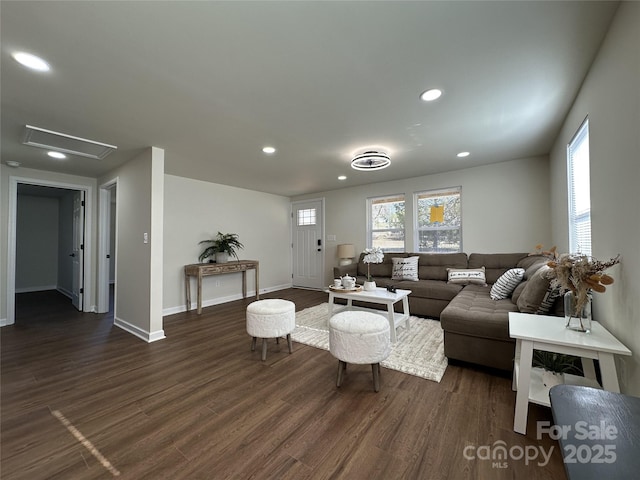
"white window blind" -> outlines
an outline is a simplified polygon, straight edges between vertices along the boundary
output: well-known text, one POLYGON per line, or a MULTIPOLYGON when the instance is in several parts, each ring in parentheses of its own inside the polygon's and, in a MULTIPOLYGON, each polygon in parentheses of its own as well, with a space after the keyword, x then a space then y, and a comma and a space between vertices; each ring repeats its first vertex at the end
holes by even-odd
POLYGON ((568 145, 567 151, 568 179, 569 225, 569 244, 571 253, 581 253, 587 255, 592 255, 591 237, 590 192, 589 157, 589 124, 587 118, 568 145))
POLYGON ((405 199, 404 195, 393 195, 390 196, 370 198, 367 200, 368 206, 368 247, 380 247, 386 252, 401 252, 405 251, 405 199))

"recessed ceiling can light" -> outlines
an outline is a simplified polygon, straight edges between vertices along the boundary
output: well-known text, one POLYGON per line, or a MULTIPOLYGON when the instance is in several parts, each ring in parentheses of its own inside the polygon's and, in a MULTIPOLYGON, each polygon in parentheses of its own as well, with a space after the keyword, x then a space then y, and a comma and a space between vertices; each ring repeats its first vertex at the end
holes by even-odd
POLYGON ((9 160, 10 161, 6 161, 6 164, 11 167, 15 168, 20 167, 21 163, 17 161, 9 160))
POLYGON ((470 152, 464 151, 465 152, 461 152, 457 154, 457 157, 461 158, 466 157, 470 155, 470 152))
POLYGON ((49 156, 56 159, 66 159, 67 157, 66 155, 60 152, 54 151, 50 151, 46 153, 49 156))
POLYGON ((31 69, 38 71, 45 72, 50 70, 49 64, 41 58, 31 54, 24 52, 17 52, 13 54, 13 58, 19 63, 31 69))
POLYGON ((275 148, 270 146, 267 146, 262 149, 263 153, 267 154, 271 154, 275 153, 276 149, 275 148))
POLYGON ((366 151, 354 157, 351 162, 351 167, 357 170, 367 171, 374 170, 379 170, 388 167, 391 163, 388 155, 384 152, 370 150, 372 151, 366 151))
POLYGON ((337 179, 342 181, 347 179, 347 176, 343 175, 341 175, 338 177, 339 178, 337 179))
POLYGON ((437 99, 443 94, 442 90, 438 89, 429 89, 421 94, 420 98, 424 101, 432 101, 437 99))

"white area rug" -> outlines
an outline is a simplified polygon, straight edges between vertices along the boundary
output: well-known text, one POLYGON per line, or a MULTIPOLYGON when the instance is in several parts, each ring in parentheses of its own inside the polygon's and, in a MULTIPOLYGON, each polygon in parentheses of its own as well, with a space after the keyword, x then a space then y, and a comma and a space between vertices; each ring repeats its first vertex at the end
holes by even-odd
MULTIPOLYGON (((439 321, 410 316, 411 329, 407 331, 404 326, 397 329, 398 341, 392 345, 391 355, 381 365, 388 368, 434 381, 439 383, 447 367, 447 359, 444 355, 444 335, 439 321)), ((292 339, 297 342, 329 351, 328 312, 328 304, 324 303, 317 306, 308 308, 296 313, 296 328, 292 334, 292 339)))

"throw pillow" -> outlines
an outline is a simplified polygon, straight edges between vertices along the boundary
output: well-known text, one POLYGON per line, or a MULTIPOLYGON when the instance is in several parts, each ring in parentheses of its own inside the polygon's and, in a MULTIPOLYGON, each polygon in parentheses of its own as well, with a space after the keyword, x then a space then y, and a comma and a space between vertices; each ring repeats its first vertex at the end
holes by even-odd
POLYGON ((536 312, 538 314, 546 314, 550 312, 556 299, 560 296, 560 288, 558 287, 554 288, 550 286, 544 296, 539 308, 536 312))
POLYGON ((392 280, 405 280, 418 281, 418 256, 412 256, 414 257, 400 258, 392 258, 393 265, 392 270, 392 280))
POLYGON ((459 284, 464 285, 473 284, 486 285, 485 267, 470 269, 463 269, 449 268, 447 269, 448 275, 448 283, 459 284))
POLYGON ((517 304, 519 311, 523 313, 538 313, 541 308, 543 300, 547 297, 547 293, 550 289, 550 280, 546 277, 551 268, 545 265, 537 270, 527 282, 518 299, 517 304))
POLYGON ((507 271, 496 280, 495 284, 491 287, 490 295, 493 300, 505 299, 509 297, 517 286, 523 279, 525 270, 521 268, 514 268, 507 271))

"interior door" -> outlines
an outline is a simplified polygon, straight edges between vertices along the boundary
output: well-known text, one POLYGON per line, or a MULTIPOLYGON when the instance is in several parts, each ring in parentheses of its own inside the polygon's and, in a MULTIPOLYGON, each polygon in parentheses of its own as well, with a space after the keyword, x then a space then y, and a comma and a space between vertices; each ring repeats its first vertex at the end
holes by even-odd
POLYGON ((78 191, 74 193, 73 206, 73 229, 72 252, 70 255, 72 258, 72 303, 76 309, 83 311, 83 294, 84 250, 84 222, 85 218, 84 213, 84 191, 78 191))
POLYGON ((293 224, 292 228, 293 270, 292 280, 293 286, 319 289, 324 286, 324 246, 323 239, 324 233, 323 222, 324 218, 323 207, 323 201, 319 199, 292 203, 293 224))

